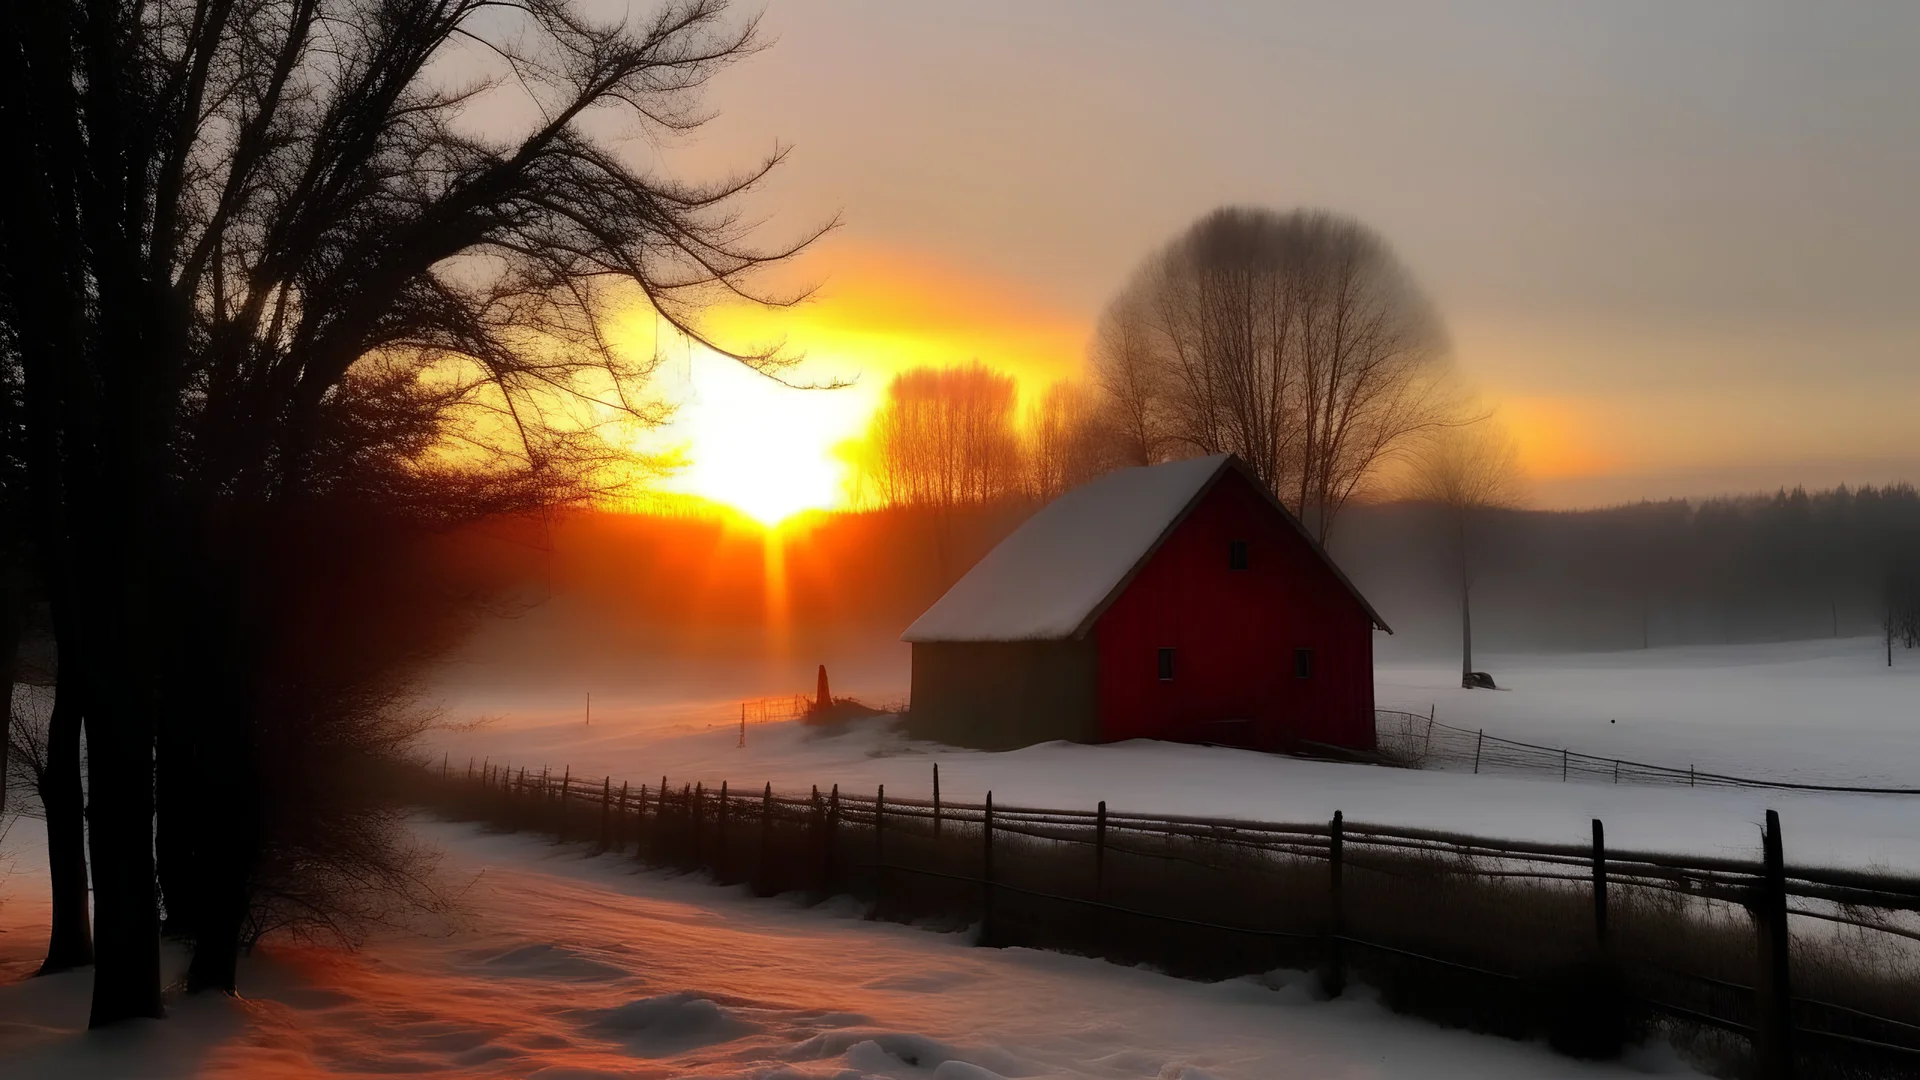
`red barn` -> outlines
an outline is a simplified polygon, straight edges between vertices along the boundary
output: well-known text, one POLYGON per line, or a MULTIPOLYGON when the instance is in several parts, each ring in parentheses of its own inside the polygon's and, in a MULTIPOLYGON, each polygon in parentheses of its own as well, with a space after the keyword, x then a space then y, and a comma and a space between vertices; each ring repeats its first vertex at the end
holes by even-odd
POLYGON ((1043 508, 981 560, 901 636, 913 645, 909 729, 917 735, 982 748, 1008 748, 1056 739, 1091 742, 1149 738, 1284 750, 1305 741, 1367 750, 1374 746, 1372 632, 1389 628, 1297 520, 1233 457, 1222 455, 1118 471, 1067 493, 1043 508))

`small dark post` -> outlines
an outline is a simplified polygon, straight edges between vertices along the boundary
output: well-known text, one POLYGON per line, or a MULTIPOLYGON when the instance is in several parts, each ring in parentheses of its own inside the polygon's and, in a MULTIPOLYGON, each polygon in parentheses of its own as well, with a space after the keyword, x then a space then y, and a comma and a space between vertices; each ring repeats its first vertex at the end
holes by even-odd
POLYGON ((1690 763, 1689 770, 1689 784, 1690 788, 1695 786, 1695 766, 1690 763))
POLYGON ((1613 782, 1618 785, 1619 779, 1620 762, 1617 758, 1614 762, 1613 778, 1613 782))
POLYGON ((1563 782, 1566 782, 1568 778, 1568 764, 1569 752, 1563 748, 1563 782))
POLYGON ((1781 827, 1776 811, 1767 810, 1763 835, 1764 867, 1756 920, 1760 934, 1760 969, 1756 997, 1758 1009, 1754 1046, 1758 1076, 1763 1080, 1790 1080, 1794 1073, 1793 1036, 1789 958, 1789 934, 1781 827))
POLYGON ((1476 775, 1479 770, 1481 758, 1481 750, 1484 739, 1484 729, 1480 729, 1477 735, 1473 771, 1476 775))
POLYGON ((443 780, 447 778, 449 766, 449 756, 448 752, 443 752, 443 761, 442 776, 443 780))
POLYGON ((558 814, 557 834, 560 840, 565 841, 568 837, 567 801, 570 790, 570 764, 565 769, 557 800, 558 814))
POLYGON ((983 815, 982 915, 981 945, 992 945, 995 939, 993 932, 993 883, 994 879, 993 836, 994 829, 992 792, 986 794, 983 815))
POLYGON ((468 781, 472 781, 474 774, 474 763, 471 757, 469 759, 469 764, 466 773, 466 778, 468 781))
POLYGON ((1592 819, 1592 864, 1594 913, 1596 941, 1603 950, 1606 946, 1608 935, 1608 894, 1606 853, 1602 820, 1592 819))
POLYGON ((1344 910, 1343 901, 1344 884, 1343 879, 1344 839, 1343 813, 1336 811, 1330 823, 1329 851, 1330 867, 1330 901, 1327 950, 1328 963, 1322 974, 1323 989, 1331 997, 1337 997, 1343 992, 1346 979, 1344 910))
POLYGON ((940 837, 941 829, 941 806, 939 769, 937 761, 933 766, 933 790, 932 794, 933 812, 933 831, 936 838, 940 837))

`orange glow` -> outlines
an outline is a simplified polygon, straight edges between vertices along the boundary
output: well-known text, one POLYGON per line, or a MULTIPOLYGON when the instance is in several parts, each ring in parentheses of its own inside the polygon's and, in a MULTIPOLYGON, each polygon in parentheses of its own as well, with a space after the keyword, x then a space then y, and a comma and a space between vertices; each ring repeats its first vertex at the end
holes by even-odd
POLYGON ((733 306, 713 311, 706 323, 718 341, 746 349, 777 343, 802 360, 780 378, 795 385, 848 384, 838 389, 796 389, 698 347, 661 370, 661 393, 678 406, 673 423, 641 440, 645 448, 677 450, 688 464, 660 484, 667 492, 695 496, 731 507, 770 528, 805 510, 842 508, 848 504, 850 464, 840 448, 860 436, 893 375, 912 366, 958 364, 977 358, 1018 378, 1024 395, 1079 372, 1091 324, 1051 308, 1002 281, 926 258, 839 245, 810 254, 803 269, 822 283, 811 301, 785 310, 733 306))
POLYGON ((1518 448, 1524 470, 1530 476, 1543 480, 1594 475, 1619 467, 1620 462, 1603 448, 1592 434, 1589 412, 1573 402, 1549 398, 1504 398, 1499 401, 1499 417, 1511 433, 1518 448))

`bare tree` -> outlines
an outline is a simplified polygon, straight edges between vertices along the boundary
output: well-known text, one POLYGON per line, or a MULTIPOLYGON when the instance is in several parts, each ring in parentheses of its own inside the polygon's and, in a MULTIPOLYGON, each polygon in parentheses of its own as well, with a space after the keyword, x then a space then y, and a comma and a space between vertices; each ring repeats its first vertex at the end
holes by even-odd
POLYGON ((1089 351, 1095 380, 1100 393, 1098 408, 1105 426, 1110 430, 1117 465, 1142 466, 1157 462, 1169 440, 1163 415, 1165 390, 1161 383, 1162 371, 1153 347, 1150 316, 1140 296, 1130 292, 1115 300, 1103 314, 1089 351))
MULTIPOLYGON (((287 527, 353 475, 448 490, 435 513, 449 517, 577 496, 607 452, 596 426, 608 415, 642 422, 657 415, 642 397, 653 357, 622 352, 603 330, 610 306, 644 301, 678 332, 713 345, 695 318, 705 300, 728 293, 785 302, 751 288, 747 274, 812 239, 762 248, 732 208, 781 156, 718 183, 685 183, 638 159, 648 143, 610 139, 621 123, 645 136, 685 134, 703 120, 697 92, 720 69, 757 46, 752 21, 729 18, 724 0, 665 0, 647 17, 599 22, 574 0, 538 0, 506 7, 483 0, 291 0, 251 5, 215 0, 23 0, 0 9, 0 132, 10 149, 12 197, 0 205, 0 320, 19 367, 35 557, 53 609, 62 667, 87 738, 96 961, 92 1024, 161 1013, 154 792, 161 791, 160 836, 190 839, 194 887, 181 895, 194 951, 191 987, 229 990, 256 872, 272 849, 258 736, 277 725, 270 660, 287 610, 270 586, 287 527), (460 112, 485 94, 514 95, 522 126, 475 134, 460 112), (181 670, 201 672, 208 693, 194 702, 177 685, 181 670), (474 83, 449 84, 445 72, 475 69, 476 56, 495 66, 474 83), (197 669, 152 642, 194 642, 197 669)), ((356 491, 383 503, 394 492, 378 483, 356 491)), ((765 368, 773 356, 734 353, 765 368)))
POLYGON ((1019 493, 1022 485, 1022 458, 1018 424, 1018 388, 1014 379, 976 360, 968 364, 942 368, 915 368, 897 375, 889 385, 886 398, 872 418, 866 440, 863 468, 874 496, 880 504, 945 510, 992 502, 1019 493))
POLYGON ((1468 689, 1485 684, 1475 674, 1472 655, 1471 593, 1475 575, 1472 535, 1480 517, 1493 510, 1518 506, 1523 498, 1522 477, 1516 448, 1506 431, 1489 416, 1471 424, 1439 428, 1429 433, 1411 460, 1403 494, 1412 500, 1431 503, 1441 511, 1456 551, 1461 619, 1462 685, 1468 689))
POLYGON ((1219 209, 1148 260, 1109 309, 1096 350, 1103 388, 1143 448, 1153 431, 1195 453, 1236 453, 1325 542, 1341 509, 1422 433, 1445 421, 1450 405, 1439 391, 1446 352, 1444 329, 1407 270, 1375 233, 1353 220, 1320 211, 1219 209))
POLYGON ((1027 495, 1043 503, 1094 478, 1107 468, 1109 448, 1093 398, 1081 384, 1063 380, 1051 384, 1027 411, 1024 435, 1024 452, 1027 495))

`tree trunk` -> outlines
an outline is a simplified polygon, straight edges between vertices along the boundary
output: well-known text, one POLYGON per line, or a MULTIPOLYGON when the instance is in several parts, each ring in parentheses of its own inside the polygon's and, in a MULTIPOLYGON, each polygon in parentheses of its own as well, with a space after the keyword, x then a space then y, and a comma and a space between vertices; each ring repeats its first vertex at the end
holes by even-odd
POLYGON ((89 908, 85 808, 81 769, 81 733, 84 711, 78 658, 63 655, 49 728, 46 767, 39 783, 39 795, 45 813, 52 911, 48 950, 39 974, 49 974, 91 964, 94 958, 89 908))
POLYGON ((91 554, 96 578, 78 586, 89 599, 85 615, 90 632, 82 681, 90 800, 87 811, 94 890, 95 974, 89 1027, 98 1028, 128 1019, 162 1017, 158 898, 154 852, 154 727, 148 668, 142 642, 132 623, 148 598, 128 564, 139 555, 128 549, 129 534, 148 535, 148 530, 99 531, 94 535, 107 537, 91 554))
POLYGON ((104 689, 110 677, 99 680, 105 693, 88 696, 87 729, 92 797, 88 810, 95 895, 96 961, 90 1027, 98 1028, 126 1019, 162 1016, 158 910, 153 849, 152 740, 127 692, 104 689))
POLYGON ((22 635, 25 611, 24 573, 17 563, 0 554, 0 814, 4 813, 7 802, 12 701, 19 643, 22 635))
POLYGON ((1462 684, 1467 687, 1469 676, 1473 670, 1471 636, 1470 601, 1470 578, 1465 520, 1463 515, 1458 524, 1458 535, 1460 562, 1460 599, 1462 623, 1462 684))

